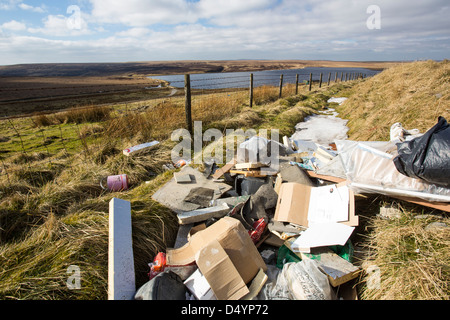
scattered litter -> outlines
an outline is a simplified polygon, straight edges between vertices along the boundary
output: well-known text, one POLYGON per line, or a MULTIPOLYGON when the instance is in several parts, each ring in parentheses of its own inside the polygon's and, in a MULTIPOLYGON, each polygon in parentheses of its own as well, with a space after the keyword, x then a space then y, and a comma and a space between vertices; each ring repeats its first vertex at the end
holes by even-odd
POLYGON ((189 224, 203 221, 207 220, 211 218, 220 218, 224 216, 230 212, 230 207, 225 203, 218 206, 199 209, 193 211, 180 213, 177 215, 178 219, 180 225, 189 224))
POLYGON ((327 276, 320 270, 316 261, 309 259, 305 259, 298 262, 291 262, 284 264, 282 271, 278 276, 275 285, 268 293, 269 299, 278 300, 334 300, 335 296, 332 289, 327 276))
POLYGON ((338 149, 350 187, 357 193, 377 193, 394 196, 414 197, 431 201, 437 201, 450 202, 450 189, 433 184, 421 179, 412 178, 402 174, 397 170, 393 160, 396 147, 394 143, 388 142, 368 143, 367 142, 348 141, 337 141, 338 149))
POLYGON ((445 118, 439 117, 438 123, 422 136, 413 139, 405 142, 398 145, 398 155, 393 161, 398 171, 404 175, 409 177, 422 179, 428 183, 435 184, 446 188, 450 188, 450 127, 445 118))
POLYGON ((251 239, 252 239, 254 243, 257 243, 260 239, 261 236, 265 229, 267 225, 267 224, 264 218, 259 219, 261 220, 256 221, 253 225, 253 229, 248 231, 251 239))
POLYGON ((197 300, 217 300, 217 299, 208 282, 199 269, 197 269, 184 283, 191 293, 194 295, 197 300))
POLYGON ((194 177, 189 174, 177 173, 176 174, 175 172, 174 177, 177 183, 192 183, 194 181, 194 177))
POLYGON ((184 160, 185 159, 181 159, 177 161, 174 165, 175 168, 181 168, 185 166, 190 164, 190 161, 184 160))
POLYGON ((355 228, 338 223, 321 223, 319 224, 313 224, 298 237, 292 244, 292 248, 294 252, 303 252, 310 253, 312 248, 320 247, 337 245, 344 246, 350 237, 355 228))
POLYGON ((188 184, 179 184, 174 178, 163 186, 163 187, 156 191, 152 198, 162 204, 171 209, 176 213, 191 211, 201 208, 199 204, 184 201, 191 191, 193 189, 201 187, 214 190, 214 194, 212 199, 217 199, 219 198, 228 191, 232 189, 232 187, 225 183, 219 183, 215 182, 210 179, 206 179, 200 171, 189 166, 186 166, 181 169, 180 173, 190 175, 194 177, 193 182, 188 184))
POLYGON ((158 141, 154 141, 148 143, 142 144, 128 148, 124 150, 123 149, 123 154, 127 156, 141 154, 148 151, 155 146, 159 144, 159 142, 158 141))
MULTIPOLYGON (((353 263, 353 248, 351 240, 360 221, 355 209, 355 193, 379 193, 430 206, 440 205, 449 212, 450 190, 445 186, 433 183, 421 176, 410 177, 395 166, 401 161, 413 168, 420 165, 405 158, 407 148, 422 152, 424 140, 438 131, 443 134, 448 132, 448 125, 443 118, 438 119, 441 130, 434 128, 424 135, 414 130, 405 130, 398 122, 391 127, 391 141, 351 141, 346 138, 346 123, 334 115, 318 115, 297 126, 297 131, 291 138, 283 136, 283 144, 256 136, 239 145, 238 152, 232 160, 219 169, 215 161, 204 163, 204 173, 194 168, 185 160, 163 165, 164 170, 173 171, 173 178, 153 194, 152 198, 176 213, 180 225, 174 246, 158 253, 149 265, 149 281, 136 292, 135 300, 177 299, 188 300, 280 300, 303 299, 307 300, 358 299, 354 283, 362 270, 353 263), (275 153, 280 165, 273 169, 269 160, 275 153)), ((397 217, 402 213, 386 208, 379 209, 382 217, 397 217)), ((441 146, 449 141, 447 135, 426 141, 441 146)), ((427 148, 429 152, 448 150, 448 146, 427 148)), ((437 169, 424 160, 424 171, 437 169)), ((343 103, 347 98, 332 98, 328 102, 343 103)), ((428 226, 427 230, 448 227, 438 224, 428 226)), ((441 155, 439 161, 447 161, 441 155)), ((107 184, 112 189, 112 180, 107 184)))
POLYGON ((207 207, 212 199, 213 199, 215 192, 215 190, 210 188, 200 187, 195 187, 189 191, 189 193, 184 199, 185 202, 196 204, 203 208, 207 207))
POLYGON ((333 97, 331 98, 326 102, 331 103, 339 103, 337 104, 341 105, 347 100, 349 99, 344 97, 342 98, 337 98, 333 97))
POLYGON ((315 115, 306 118, 305 121, 296 126, 296 131, 291 138, 293 140, 309 140, 321 145, 328 145, 336 140, 343 140, 348 138, 347 133, 349 129, 347 126, 347 120, 343 120, 334 116, 326 115, 315 115))
POLYGON ((263 259, 266 264, 270 264, 275 259, 276 255, 276 253, 274 251, 270 250, 264 250, 260 252, 263 259))
POLYGON ((128 177, 125 173, 121 175, 109 176, 105 178, 104 178, 100 181, 100 185, 103 190, 108 190, 112 192, 119 192, 127 190, 129 188, 128 177), (104 185, 105 179, 106 181, 106 188, 104 185))
POLYGON ((163 272, 159 274, 151 280, 142 286, 136 293, 134 299, 137 300, 185 300, 187 289, 178 275, 170 271, 166 272, 163 272))
POLYGON ((408 130, 404 129, 401 123, 395 123, 391 126, 390 131, 390 141, 393 142, 402 142, 406 140, 410 140, 421 135, 419 130, 417 129, 408 130))
POLYGON ((161 252, 159 252, 156 256, 154 260, 150 265, 149 263, 150 270, 149 277, 150 281, 152 279, 160 273, 163 272, 166 266, 166 257, 165 253, 161 252))
POLYGON ((327 222, 334 221, 353 226, 357 226, 359 222, 358 216, 355 215, 354 204, 354 194, 350 189, 346 188, 345 183, 340 185, 332 185, 316 188, 296 183, 284 183, 281 187, 276 210, 274 217, 275 221, 291 223, 308 228, 310 219, 314 221, 327 219, 327 222), (339 192, 332 192, 332 190, 339 190, 339 192))

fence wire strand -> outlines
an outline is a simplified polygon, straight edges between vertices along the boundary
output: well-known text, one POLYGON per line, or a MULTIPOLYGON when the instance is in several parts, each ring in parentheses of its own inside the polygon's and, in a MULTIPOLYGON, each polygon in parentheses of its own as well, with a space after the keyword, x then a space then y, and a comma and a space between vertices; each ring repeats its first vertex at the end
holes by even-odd
MULTIPOLYGON (((77 166, 81 166, 85 165, 85 161, 94 161, 94 156, 91 151, 92 147, 98 146, 98 141, 95 139, 90 140, 83 136, 80 127, 77 123, 63 127, 61 123, 54 124, 53 132, 58 132, 51 152, 47 140, 48 136, 45 127, 38 124, 35 120, 36 115, 21 118, 29 118, 30 125, 37 129, 37 134, 42 140, 42 146, 33 148, 27 148, 24 143, 23 137, 30 134, 23 134, 19 128, 15 125, 13 120, 5 114, 4 119, 0 119, 0 121, 6 121, 11 129, 17 139, 11 140, 11 143, 15 143, 19 144, 18 148, 14 148, 14 150, 22 150, 11 152, 0 150, 0 177, 6 177, 7 183, 11 184, 12 176, 17 172, 22 170, 14 168, 14 163, 12 163, 10 158, 16 154, 23 153, 25 159, 30 158, 30 154, 42 151, 47 155, 47 166, 52 168, 54 164, 51 158, 60 152, 64 152, 64 159, 69 155, 81 157, 78 165, 70 161, 70 168, 74 169, 77 166), (3 154, 8 154, 9 157, 4 157, 3 154), (69 143, 71 147, 69 151, 68 147, 69 143)), ((208 76, 199 78, 191 79, 191 90, 198 90, 192 95, 204 95, 214 93, 220 93, 229 94, 231 92, 236 92, 240 89, 249 89, 251 85, 250 74, 248 75, 215 78, 208 76), (202 82, 220 81, 219 83, 199 84, 202 82)), ((354 80, 358 78, 365 78, 367 75, 359 73, 352 73, 339 72, 335 73, 322 73, 323 84, 348 81, 354 80)), ((307 73, 300 73, 293 75, 283 75, 283 83, 279 90, 283 90, 287 85, 296 85, 297 78, 299 87, 309 82, 311 74, 307 73)), ((276 90, 280 84, 280 75, 253 76, 253 89, 267 84, 276 90)), ((25 161, 24 165, 32 181, 37 178, 32 173, 44 165, 44 161, 35 163, 31 161, 25 161)), ((315 84, 320 78, 320 74, 313 74, 312 79, 315 84)), ((169 81, 171 86, 175 84, 184 84, 183 80, 169 81)), ((170 96, 162 99, 179 99, 179 96, 170 96)), ((91 107, 72 108, 79 110, 93 108, 91 107)), ((125 115, 135 111, 128 111, 127 105, 125 115)), ((118 114, 114 117, 121 117, 124 115, 118 114)), ((53 113, 62 112, 60 110, 53 113)))

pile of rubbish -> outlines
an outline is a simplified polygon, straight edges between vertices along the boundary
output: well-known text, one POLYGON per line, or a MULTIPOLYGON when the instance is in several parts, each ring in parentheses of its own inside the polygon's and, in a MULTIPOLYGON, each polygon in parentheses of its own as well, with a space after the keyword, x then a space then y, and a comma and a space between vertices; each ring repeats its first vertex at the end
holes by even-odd
MULTIPOLYGON (((251 152, 260 152, 261 138, 265 145, 275 142, 256 136, 239 145, 237 156, 220 168, 214 163, 205 164, 206 171, 202 172, 186 163, 174 175, 173 179, 159 189, 151 198, 176 212, 180 228, 174 247, 159 253, 149 265, 149 281, 137 290, 133 299, 142 300, 296 300, 357 299, 355 285, 362 269, 353 263, 354 253, 351 237, 359 223, 355 208, 355 193, 377 193, 395 197, 412 198, 432 203, 450 203, 450 127, 442 116, 437 125, 424 134, 414 130, 404 130, 399 122, 391 127, 391 141, 365 142, 339 140, 329 145, 321 145, 313 141, 283 138, 283 143, 275 143, 280 149, 276 169, 271 162, 248 160, 251 152)), ((267 158, 256 154, 256 160, 267 158)))

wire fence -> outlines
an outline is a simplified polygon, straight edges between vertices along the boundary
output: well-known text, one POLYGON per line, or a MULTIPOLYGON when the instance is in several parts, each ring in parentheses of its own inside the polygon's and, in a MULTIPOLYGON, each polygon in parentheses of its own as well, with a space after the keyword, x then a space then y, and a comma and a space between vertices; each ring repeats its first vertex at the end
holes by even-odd
MULTIPOLYGON (((52 124, 44 123, 48 112, 20 118, 12 118, 5 115, 0 121, 0 179, 11 185, 15 176, 21 175, 33 185, 43 185, 53 176, 45 174, 58 165, 53 157, 61 152, 63 156, 74 155, 82 161, 72 161, 71 166, 83 165, 88 161, 96 161, 92 150, 103 146, 96 133, 103 130, 98 128, 97 121, 89 121, 89 119, 73 120, 61 119, 52 124)), ((185 79, 170 82, 170 87, 176 89, 176 93, 161 99, 163 104, 177 99, 177 103, 183 103, 182 98, 183 92, 187 128, 192 134, 192 97, 199 97, 213 93, 222 92, 228 96, 232 92, 248 91, 247 106, 252 108, 255 102, 255 90, 262 87, 270 87, 277 99, 282 97, 289 84, 289 94, 298 94, 300 86, 307 91, 333 83, 349 81, 366 78, 367 74, 342 72, 322 74, 302 73, 291 75, 276 74, 260 76, 246 75, 215 77, 208 75, 198 75, 191 79, 190 75, 185 75, 185 79)), ((150 107, 143 102, 139 107, 129 108, 127 104, 124 110, 112 113, 108 117, 108 121, 116 120, 146 110, 150 107)), ((52 115, 70 113, 78 112, 82 114, 92 109, 101 108, 91 106, 72 109, 68 111, 61 111, 52 115)), ((134 128, 131 124, 129 132, 124 135, 132 136, 140 128, 134 128)))

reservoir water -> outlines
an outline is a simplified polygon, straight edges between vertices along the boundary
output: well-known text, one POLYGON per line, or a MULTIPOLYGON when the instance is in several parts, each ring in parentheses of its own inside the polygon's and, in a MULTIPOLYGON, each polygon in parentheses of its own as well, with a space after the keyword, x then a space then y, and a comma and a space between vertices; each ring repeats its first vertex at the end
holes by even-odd
MULTIPOLYGON (((280 76, 283 75, 283 83, 295 83, 297 73, 299 76, 299 83, 309 81, 311 72, 313 76, 313 81, 319 81, 321 72, 323 75, 323 82, 327 84, 329 76, 332 83, 335 81, 336 75, 339 80, 343 74, 343 80, 347 74, 356 74, 360 73, 368 77, 374 76, 382 71, 362 68, 330 68, 308 67, 310 68, 299 69, 277 70, 271 70, 251 72, 210 73, 200 74, 191 74, 191 89, 217 89, 240 88, 249 88, 250 74, 253 73, 254 77, 254 87, 263 86, 263 85, 278 86, 280 82, 280 76)), ((178 88, 184 88, 184 74, 182 75, 154 76, 149 78, 164 80, 169 82, 171 86, 178 88)))

